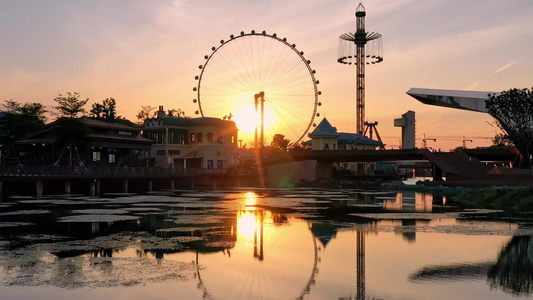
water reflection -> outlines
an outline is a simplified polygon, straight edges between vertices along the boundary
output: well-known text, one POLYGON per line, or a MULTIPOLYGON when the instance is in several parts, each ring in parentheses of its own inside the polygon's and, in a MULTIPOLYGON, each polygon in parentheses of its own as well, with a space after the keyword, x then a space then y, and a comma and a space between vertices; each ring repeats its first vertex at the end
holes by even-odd
POLYGON ((246 208, 238 211, 235 232, 237 237, 234 251, 237 255, 231 256, 231 263, 220 266, 212 260, 213 256, 201 255, 196 251, 198 287, 202 294, 202 299, 209 299, 222 298, 227 299, 242 298, 234 296, 243 293, 248 294, 246 298, 257 299, 263 298, 270 299, 267 295, 280 295, 280 290, 288 290, 293 295, 289 298, 306 299, 316 282, 316 277, 319 273, 320 251, 319 240, 313 232, 320 232, 320 236, 324 237, 326 231, 329 235, 330 229, 320 230, 329 226, 320 226, 326 223, 314 223, 307 225, 312 238, 312 260, 307 260, 307 251, 302 252, 302 241, 310 239, 303 236, 301 231, 287 230, 293 227, 300 227, 306 224, 278 213, 252 205, 246 201, 246 208), (302 278, 294 278, 292 272, 305 274, 305 267, 312 263, 312 267, 306 280, 295 286, 285 286, 286 281, 300 280, 302 278), (220 292, 228 287, 219 287, 220 276, 230 282, 240 283, 229 294, 220 292), (289 265, 299 266, 290 270, 285 269, 289 265), (279 226, 284 224, 288 225, 285 229, 279 226), (247 286, 246 282, 250 282, 251 287, 247 286), (272 283, 280 281, 280 285, 272 283), (267 251, 273 255, 266 255, 267 251), (253 258, 252 262, 247 258, 253 258))
POLYGON ((266 212, 262 209, 248 209, 246 210, 242 210, 238 212, 237 223, 237 239, 248 245, 253 247, 253 257, 259 259, 261 262, 264 258, 264 245, 263 240, 265 228, 264 229, 265 214, 269 213, 267 217, 269 222, 273 223, 272 213, 266 212))
POLYGON ((517 295, 529 295, 533 290, 533 244, 531 236, 515 236, 502 250, 495 265, 491 267, 488 273, 488 277, 492 287, 502 288, 505 291, 517 295))
MULTIPOLYGON (((402 192, 397 192, 395 199, 387 199, 383 201, 383 206, 385 210, 393 211, 420 212, 432 212, 433 208, 434 196, 429 193, 414 193, 414 197, 402 192)), ((441 196, 434 200, 437 200, 445 204, 447 198, 441 196)))
MULTIPOLYGON (((153 290, 153 282, 162 282, 166 287, 176 285, 176 279, 191 282, 180 292, 180 297, 190 299, 276 299, 280 298, 301 299, 390 299, 399 289, 406 298, 424 299, 428 295, 416 290, 434 288, 434 282, 455 281, 460 285, 462 279, 482 279, 486 286, 514 295, 530 295, 533 264, 530 236, 500 237, 497 244, 491 237, 481 237, 485 226, 498 225, 452 219, 422 220, 418 218, 435 215, 447 201, 427 194, 409 193, 369 193, 364 197, 353 191, 320 191, 256 193, 211 193, 207 196, 164 198, 130 197, 127 204, 114 204, 114 208, 137 218, 133 220, 108 222, 54 222, 71 212, 63 207, 53 210, 37 225, 8 230, 0 227, 0 282, 9 285, 38 285, 43 282, 49 285, 76 289, 86 287, 107 288, 112 292, 120 287, 135 286, 153 290), (475 255, 483 251, 490 253, 475 263, 462 263, 464 253, 475 255), (476 229, 469 234, 456 231, 456 227, 476 229), (363 217, 369 210, 382 217, 363 217), (55 240, 52 234, 65 235, 55 240), (490 241, 480 247, 478 241, 490 241), (500 250, 500 241, 508 244, 500 250)), ((8 217, 10 222, 23 221, 14 214, 5 216, 0 215, 0 223, 8 217)), ((440 294, 434 298, 446 299, 440 294)))
POLYGON ((487 278, 492 288, 499 288, 508 293, 518 296, 522 296, 531 294, 533 290, 533 247, 532 236, 514 236, 510 241, 501 251, 496 262, 463 263, 459 264, 427 267, 411 275, 410 280, 418 281, 463 280, 469 278, 473 278, 480 279, 487 278))

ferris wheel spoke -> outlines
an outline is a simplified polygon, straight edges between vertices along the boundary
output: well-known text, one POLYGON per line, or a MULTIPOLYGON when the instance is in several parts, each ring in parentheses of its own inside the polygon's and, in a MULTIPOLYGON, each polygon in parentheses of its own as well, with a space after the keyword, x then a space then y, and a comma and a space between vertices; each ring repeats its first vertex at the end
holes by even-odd
POLYGON ((229 62, 229 65, 225 65, 221 63, 217 63, 212 66, 213 70, 208 77, 212 80, 224 82, 225 86, 240 86, 245 89, 246 83, 250 79, 246 77, 240 72, 236 73, 235 71, 232 72, 232 70, 238 70, 237 66, 232 64, 228 58, 221 56, 221 58, 229 62))
POLYGON ((264 108, 270 115, 265 117, 267 135, 278 133, 285 134, 287 138, 296 143, 300 141, 306 134, 314 120, 318 102, 318 96, 314 73, 303 56, 303 52, 298 52, 294 46, 275 35, 253 33, 247 34, 243 33, 239 36, 231 36, 231 40, 224 42, 218 47, 213 47, 211 56, 207 56, 198 81, 197 93, 199 110, 202 116, 210 116, 217 117, 233 115, 241 136, 241 126, 245 125, 237 117, 248 119, 245 123, 252 128, 258 122, 256 96, 260 92, 264 92, 264 108))

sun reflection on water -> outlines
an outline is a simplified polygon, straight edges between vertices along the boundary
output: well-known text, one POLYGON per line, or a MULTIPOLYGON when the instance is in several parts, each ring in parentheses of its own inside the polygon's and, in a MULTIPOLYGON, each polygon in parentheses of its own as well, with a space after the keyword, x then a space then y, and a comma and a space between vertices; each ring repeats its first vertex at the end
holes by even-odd
POLYGON ((246 243, 253 242, 254 237, 258 224, 256 219, 256 215, 251 211, 244 210, 240 212, 237 222, 237 227, 238 239, 242 239, 246 241, 246 243))

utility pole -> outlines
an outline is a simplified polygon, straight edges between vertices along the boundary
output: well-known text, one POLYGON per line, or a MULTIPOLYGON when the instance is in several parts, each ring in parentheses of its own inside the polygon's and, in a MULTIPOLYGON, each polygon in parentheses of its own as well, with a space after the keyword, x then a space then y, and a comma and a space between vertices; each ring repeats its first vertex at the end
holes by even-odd
POLYGON ((258 129, 256 124, 255 131, 255 147, 258 148, 262 149, 264 145, 264 104, 265 100, 264 97, 264 93, 262 90, 259 94, 255 94, 254 97, 255 110, 256 116, 258 112, 258 108, 259 100, 261 103, 261 112, 260 137, 258 137, 258 129))

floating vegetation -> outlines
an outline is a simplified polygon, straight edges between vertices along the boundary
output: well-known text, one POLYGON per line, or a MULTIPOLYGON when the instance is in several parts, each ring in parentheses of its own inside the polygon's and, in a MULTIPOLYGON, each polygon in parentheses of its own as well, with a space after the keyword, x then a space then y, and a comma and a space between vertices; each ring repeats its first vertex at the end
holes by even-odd
POLYGON ((191 203, 180 203, 172 205, 173 208, 210 208, 214 207, 218 205, 218 202, 208 201, 203 201, 205 202, 191 203))
POLYGON ((40 243, 45 242, 53 242, 60 241, 68 239, 68 237, 55 235, 45 234, 28 234, 19 236, 18 235, 18 239, 23 241, 35 243, 38 242, 40 243))
POLYGON ((17 201, 20 203, 27 204, 31 204, 52 205, 79 205, 83 204, 84 205, 88 203, 84 200, 74 201, 74 200, 54 199, 37 199, 35 200, 29 200, 17 201))
POLYGON ((452 212, 448 213, 354 213, 348 215, 363 218, 382 220, 427 220, 444 219, 448 219, 457 218, 460 216, 458 212, 452 212))
POLYGON ((35 223, 25 222, 0 222, 0 228, 14 227, 25 226, 30 226, 35 225, 35 223))
POLYGON ((135 221, 140 219, 136 216, 124 215, 100 215, 86 214, 84 215, 75 215, 63 217, 58 219, 57 222, 67 222, 71 223, 80 222, 86 223, 87 222, 107 222, 130 221, 135 221))
POLYGON ((181 215, 171 221, 176 224, 216 224, 221 223, 224 219, 225 221, 226 217, 216 216, 194 215, 181 215))
POLYGON ((180 196, 183 197, 188 197, 204 199, 207 198, 223 198, 229 194, 221 193, 206 193, 208 192, 203 193, 199 192, 201 193, 185 193, 180 196))
POLYGON ((36 215, 47 214, 51 214, 52 212, 48 210, 20 210, 16 211, 12 211, 8 212, 0 213, 0 216, 9 216, 28 215, 36 215))
POLYGON ((156 234, 161 233, 184 233, 182 232, 188 233, 192 233, 196 231, 206 230, 204 229, 206 228, 196 227, 175 227, 173 228, 168 228, 160 229, 156 230, 156 234))
POLYGON ((107 215, 124 214, 128 214, 130 210, 126 209, 115 209, 117 208, 111 209, 93 209, 73 210, 69 211, 73 214, 82 214, 87 215, 89 214, 94 215, 92 214, 99 215, 107 215))
POLYGON ((81 257, 75 257, 50 261, 41 261, 36 257, 17 258, 15 265, 21 267, 14 267, 5 270, 0 282, 1 285, 35 286, 46 285, 69 289, 77 288, 109 288, 118 287, 141 286, 151 283, 159 283, 169 281, 187 281, 193 279, 197 268, 194 264, 167 260, 161 263, 157 260, 149 260, 142 258, 81 257), (142 276, 138 276, 140 270, 142 270, 142 276))
POLYGON ((131 207, 124 210, 131 212, 158 212, 163 211, 162 209, 154 207, 131 207))
POLYGON ((109 197, 127 197, 134 196, 137 194, 133 193, 120 192, 118 193, 105 193, 102 195, 109 197))

